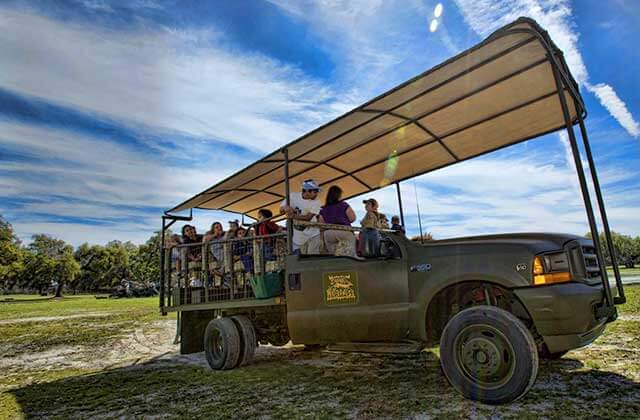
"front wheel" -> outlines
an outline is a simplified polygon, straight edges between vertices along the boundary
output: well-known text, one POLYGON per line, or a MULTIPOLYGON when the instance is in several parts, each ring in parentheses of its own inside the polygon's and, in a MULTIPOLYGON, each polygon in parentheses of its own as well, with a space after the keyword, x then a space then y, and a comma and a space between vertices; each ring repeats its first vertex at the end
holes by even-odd
POLYGON ((467 398, 489 404, 501 404, 515 400, 525 395, 534 383, 538 373, 538 354, 534 338, 524 324, 512 314, 497 307, 485 306, 477 306, 460 311, 446 325, 442 335, 440 346, 440 357, 442 368, 451 385, 467 398))

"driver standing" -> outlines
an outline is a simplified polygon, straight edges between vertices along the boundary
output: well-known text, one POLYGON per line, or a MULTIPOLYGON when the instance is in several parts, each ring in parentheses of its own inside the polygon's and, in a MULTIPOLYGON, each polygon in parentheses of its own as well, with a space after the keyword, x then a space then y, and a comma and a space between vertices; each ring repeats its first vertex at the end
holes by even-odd
MULTIPOLYGON (((303 221, 318 222, 318 218, 321 208, 321 204, 317 194, 320 192, 320 187, 314 180, 310 179, 302 182, 302 193, 290 193, 290 204, 288 207, 285 200, 281 203, 280 214, 286 214, 288 218, 303 221)), ((320 252, 319 245, 320 241, 315 237, 319 238, 320 232, 318 228, 308 227, 294 227, 293 234, 293 252, 303 252, 311 254, 316 254, 320 252)))

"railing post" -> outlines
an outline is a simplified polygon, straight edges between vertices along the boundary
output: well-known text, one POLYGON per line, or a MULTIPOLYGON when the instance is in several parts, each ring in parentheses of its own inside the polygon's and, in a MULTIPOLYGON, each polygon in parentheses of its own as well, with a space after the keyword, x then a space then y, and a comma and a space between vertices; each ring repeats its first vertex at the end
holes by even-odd
POLYGON ((164 309, 165 307, 165 247, 165 218, 166 217, 162 216, 161 239, 160 262, 161 271, 160 276, 160 294, 159 298, 161 312, 164 316, 166 313, 164 309))
POLYGON ((265 240, 264 238, 260 238, 260 250, 261 254, 260 263, 260 271, 261 275, 265 275, 266 273, 266 267, 265 244, 265 240))
POLYGON ((567 102, 559 71, 554 60, 550 60, 557 88, 559 99, 563 114, 577 173, 591 233, 596 252, 598 263, 601 269, 601 275, 603 286, 605 290, 605 298, 607 306, 612 306, 613 303, 610 286, 608 280, 606 270, 606 265, 602 256, 596 223, 581 158, 575 135, 567 102))
POLYGON ((204 302, 208 301, 207 295, 207 291, 209 287, 209 282, 208 247, 206 242, 201 245, 201 270, 200 277, 203 285, 204 293, 204 302))

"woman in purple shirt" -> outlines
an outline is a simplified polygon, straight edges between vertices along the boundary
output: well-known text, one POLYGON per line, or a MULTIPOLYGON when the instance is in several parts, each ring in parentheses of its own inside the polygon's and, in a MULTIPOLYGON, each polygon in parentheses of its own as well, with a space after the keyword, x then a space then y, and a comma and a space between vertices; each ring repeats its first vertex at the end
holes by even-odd
MULTIPOLYGON (((342 190, 337 186, 331 186, 327 193, 325 205, 320 212, 320 222, 324 223, 348 226, 356 219, 356 215, 347 202, 341 200, 342 190)), ((324 231, 323 235, 326 248, 330 254, 356 256, 355 249, 356 240, 352 231, 330 229, 324 231)))

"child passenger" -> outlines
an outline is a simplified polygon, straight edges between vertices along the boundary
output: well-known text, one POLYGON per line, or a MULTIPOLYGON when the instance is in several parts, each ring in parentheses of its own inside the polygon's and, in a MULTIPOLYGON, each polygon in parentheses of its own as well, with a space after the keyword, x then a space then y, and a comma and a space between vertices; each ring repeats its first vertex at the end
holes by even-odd
POLYGON ((366 213, 364 217, 361 221, 361 225, 363 228, 382 229, 388 229, 388 222, 386 216, 383 214, 378 212, 378 202, 374 198, 370 198, 363 201, 365 208, 366 213))
MULTIPOLYGON (((275 234, 281 232, 282 228, 274 222, 270 220, 273 216, 272 212, 267 209, 260 209, 258 212, 258 222, 255 227, 256 236, 265 236, 275 234)), ((262 254, 265 261, 271 261, 275 260, 274 249, 275 251, 276 238, 264 238, 262 241, 262 254)))
MULTIPOLYGON (((234 269, 238 263, 238 262, 242 264, 238 267, 242 271, 246 273, 250 273, 253 269, 252 244, 249 240, 242 240, 233 243, 233 249, 234 269)), ((239 228, 237 231, 237 239, 242 239, 246 238, 247 231, 243 228, 239 228)))

